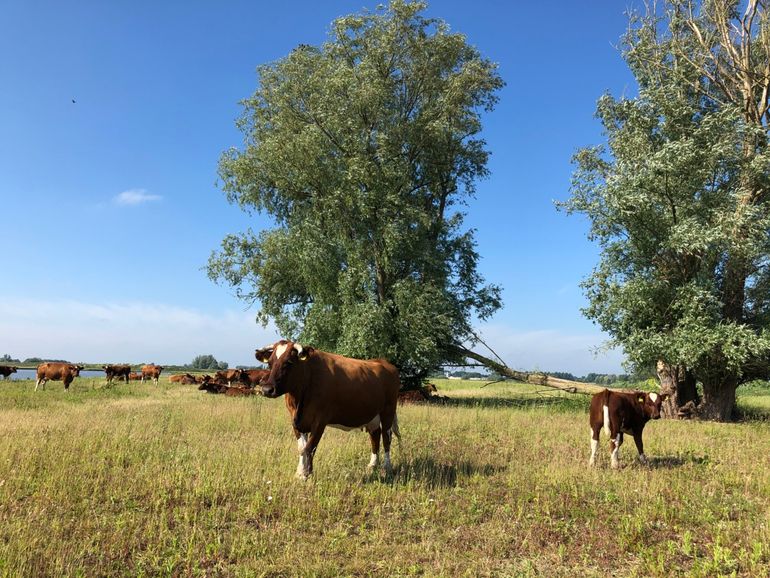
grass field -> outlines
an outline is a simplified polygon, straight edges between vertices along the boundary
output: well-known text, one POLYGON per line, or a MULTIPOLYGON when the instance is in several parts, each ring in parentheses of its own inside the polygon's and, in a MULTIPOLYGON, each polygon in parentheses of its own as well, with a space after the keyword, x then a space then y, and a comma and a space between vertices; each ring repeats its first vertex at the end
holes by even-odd
POLYGON ((609 471, 605 439, 599 468, 588 470, 589 436, 586 396, 539 395, 529 386, 438 381, 439 391, 450 398, 444 405, 403 405, 398 412, 403 442, 393 448, 394 476, 365 473, 370 450, 366 434, 328 430, 316 454, 314 479, 305 483, 295 479, 296 448, 282 400, 207 395, 190 386, 131 384, 104 388, 102 379, 78 379, 67 395, 58 381, 33 394, 33 381, 0 383, 0 576, 770 576, 770 420, 770 390, 757 386, 743 391, 739 402, 751 421, 737 424, 650 422, 644 435, 650 466, 636 465, 632 439, 621 449, 622 470, 609 471))

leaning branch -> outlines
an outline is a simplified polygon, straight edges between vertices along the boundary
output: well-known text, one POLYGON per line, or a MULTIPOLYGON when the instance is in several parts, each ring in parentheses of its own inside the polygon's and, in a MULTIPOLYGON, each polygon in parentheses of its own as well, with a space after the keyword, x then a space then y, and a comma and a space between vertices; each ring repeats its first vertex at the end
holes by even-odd
POLYGON ((589 395, 596 393, 605 389, 612 389, 593 383, 585 383, 562 379, 554 377, 541 373, 532 373, 516 371, 512 369, 500 362, 495 361, 475 352, 463 347, 457 347, 457 352, 464 356, 475 360, 492 370, 516 381, 547 387, 564 391, 570 393, 579 393, 589 395))

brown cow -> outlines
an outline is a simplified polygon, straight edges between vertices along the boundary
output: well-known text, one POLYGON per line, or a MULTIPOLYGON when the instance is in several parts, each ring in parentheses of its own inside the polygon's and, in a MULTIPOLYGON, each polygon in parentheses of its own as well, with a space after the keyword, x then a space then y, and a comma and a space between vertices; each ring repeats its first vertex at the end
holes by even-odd
POLYGON ((242 376, 241 381, 246 387, 253 388, 257 387, 260 383, 262 379, 267 377, 270 372, 266 369, 253 369, 249 370, 244 370, 242 376))
POLYGON ((142 379, 142 375, 141 372, 130 372, 129 375, 129 380, 137 380, 137 381, 142 379))
POLYGON ((400 381, 397 369, 385 359, 358 360, 318 350, 283 339, 273 345, 256 351, 255 355, 258 360, 269 365, 270 373, 261 382, 261 391, 264 396, 274 398, 284 395, 300 453, 297 476, 305 480, 312 474, 314 453, 327 426, 345 430, 364 429, 369 432, 371 445, 370 469, 377 466, 381 436, 384 444, 384 469, 391 472, 390 449, 392 434, 399 436, 396 412, 400 381))
POLYGON ((150 365, 145 365, 141 367, 141 373, 142 375, 141 380, 144 384, 145 379, 151 379, 157 386, 159 379, 159 377, 164 367, 152 364, 150 365))
POLYGON ((234 382, 241 382, 243 378, 244 371, 240 369, 230 369, 226 370, 222 370, 216 372, 214 377, 216 381, 225 383, 229 386, 234 382))
POLYGON ((204 375, 201 383, 198 388, 199 390, 204 391, 215 394, 220 393, 224 393, 228 389, 227 385, 216 380, 208 375, 204 375))
POLYGON ((590 467, 594 465, 599 442, 600 431, 603 429, 610 438, 611 468, 619 468, 619 449, 623 442, 623 434, 629 434, 633 436, 639 455, 640 463, 647 463, 643 448, 642 433, 647 422, 651 419, 660 419, 661 403, 667 399, 668 394, 647 393, 642 391, 620 392, 606 389, 592 396, 589 413, 589 419, 591 431, 591 454, 589 462, 590 467))
POLYGON ((74 378, 79 376, 79 372, 83 370, 83 366, 68 363, 52 362, 47 362, 39 365, 37 369, 37 377, 35 391, 42 385, 45 389, 45 383, 50 380, 57 381, 63 381, 65 390, 67 392, 74 378))
POLYGON ((188 385, 197 383, 196 377, 188 373, 183 374, 177 374, 169 376, 169 382, 174 383, 178 383, 188 385))
POLYGON ((129 383, 129 376, 131 372, 130 365, 104 365, 103 368, 106 375, 107 383, 112 383, 115 377, 124 379, 125 383, 129 383))
POLYGON ((18 368, 18 367, 14 366, 10 366, 0 365, 0 375, 2 375, 4 380, 7 380, 12 373, 16 373, 18 368))

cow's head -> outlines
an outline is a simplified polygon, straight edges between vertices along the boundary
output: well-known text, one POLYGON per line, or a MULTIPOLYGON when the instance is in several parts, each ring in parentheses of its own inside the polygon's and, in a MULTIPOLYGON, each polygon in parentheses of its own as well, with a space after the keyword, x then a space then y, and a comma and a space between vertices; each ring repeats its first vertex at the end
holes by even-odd
POLYGON ((313 347, 303 347, 301 344, 286 340, 281 340, 272 346, 257 350, 254 356, 260 361, 269 365, 269 373, 262 378, 260 382, 261 391, 264 396, 274 398, 286 393, 287 381, 295 362, 305 362, 313 352, 313 347))
POLYGON ((661 415, 660 413, 662 404, 669 396, 669 394, 660 394, 653 392, 636 392, 636 400, 641 405, 644 415, 649 419, 660 419, 661 415))
POLYGON ((79 373, 84 369, 84 366, 80 365, 76 365, 72 364, 74 365, 70 365, 70 369, 74 377, 79 377, 79 373))
POLYGON ((16 366, 12 366, 9 368, 11 373, 16 373, 18 369, 18 367, 16 366))

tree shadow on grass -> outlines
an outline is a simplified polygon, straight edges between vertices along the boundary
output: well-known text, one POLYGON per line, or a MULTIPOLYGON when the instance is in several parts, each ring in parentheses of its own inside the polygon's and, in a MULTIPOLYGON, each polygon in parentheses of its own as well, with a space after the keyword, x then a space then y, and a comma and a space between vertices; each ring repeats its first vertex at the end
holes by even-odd
POLYGON ((505 467, 488 464, 476 464, 466 461, 462 461, 455 463, 440 463, 429 457, 419 457, 404 463, 394 464, 393 473, 383 478, 376 474, 368 477, 367 481, 381 480, 394 485, 404 486, 410 483, 417 483, 424 484, 431 488, 450 487, 456 487, 459 478, 475 475, 490 476, 502 471, 505 467))
POLYGON ((458 397, 454 398, 442 397, 438 400, 430 402, 446 406, 466 408, 514 408, 518 409, 541 408, 548 408, 570 410, 587 410, 590 398, 582 395, 573 397, 546 395, 513 398, 491 397, 458 397))

